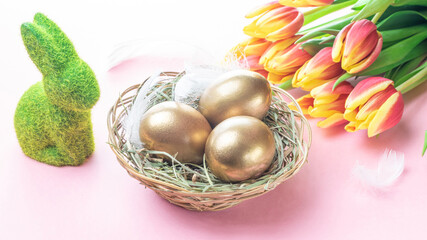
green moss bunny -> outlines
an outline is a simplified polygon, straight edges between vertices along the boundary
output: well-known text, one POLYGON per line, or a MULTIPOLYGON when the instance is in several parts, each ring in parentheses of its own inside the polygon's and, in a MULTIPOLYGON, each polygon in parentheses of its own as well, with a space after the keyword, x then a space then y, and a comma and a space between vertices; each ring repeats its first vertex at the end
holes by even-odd
POLYGON ((64 166, 68 165, 75 166, 82 164, 94 151, 94 139, 92 130, 91 115, 90 111, 99 98, 100 92, 96 77, 91 69, 77 54, 71 42, 56 24, 41 13, 36 13, 33 23, 25 23, 21 25, 21 35, 29 56, 43 75, 42 81, 35 84, 28 89, 21 98, 16 109, 14 121, 18 141, 24 153, 28 156, 41 162, 57 166, 64 166))

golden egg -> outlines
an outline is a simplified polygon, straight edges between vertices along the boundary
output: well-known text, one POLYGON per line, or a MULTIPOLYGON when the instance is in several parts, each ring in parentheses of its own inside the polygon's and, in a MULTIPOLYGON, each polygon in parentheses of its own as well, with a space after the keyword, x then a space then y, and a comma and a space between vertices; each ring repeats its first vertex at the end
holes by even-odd
POLYGON ((199 106, 199 111, 203 114, 213 127, 228 118, 235 116, 252 116, 260 119, 264 118, 271 104, 272 94, 269 82, 261 75, 255 72, 244 70, 235 70, 222 75, 209 86, 203 93, 200 99, 199 106))
POLYGON ((209 136, 206 144, 205 151, 206 163, 213 173, 221 180, 227 182, 235 182, 257 177, 267 170, 271 164, 275 153, 275 141, 273 135, 268 126, 258 119, 253 117, 245 116, 237 116, 225 120, 215 127, 209 136))
POLYGON ((203 156, 206 141, 212 129, 208 122, 202 114, 193 108, 185 104, 171 101, 167 101, 156 105, 149 109, 143 116, 140 122, 140 127, 139 132, 141 140, 147 149, 167 152, 173 156, 177 154, 176 159, 183 163, 192 163, 199 164, 203 162, 203 156))

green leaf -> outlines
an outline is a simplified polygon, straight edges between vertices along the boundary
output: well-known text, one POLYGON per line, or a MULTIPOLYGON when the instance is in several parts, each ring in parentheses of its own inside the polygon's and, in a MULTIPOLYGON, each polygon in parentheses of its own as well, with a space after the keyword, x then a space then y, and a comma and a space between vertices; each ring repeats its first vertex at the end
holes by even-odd
POLYGON ((339 30, 327 29, 321 31, 327 34, 336 36, 339 32, 339 30))
POLYGON ((408 79, 406 80, 398 86, 397 85, 396 90, 402 92, 400 93, 404 94, 408 92, 427 80, 427 67, 425 66, 421 66, 421 67, 417 69, 413 72, 417 73, 415 74, 408 79))
POLYGON ((421 55, 427 51, 427 44, 419 44, 427 38, 427 31, 421 32, 395 44, 387 49, 382 50, 375 62, 365 70, 356 75, 375 75, 380 74, 386 72, 403 63, 421 55), (414 52, 414 48, 416 51, 414 52))
POLYGON ((327 42, 329 43, 322 43, 328 38, 322 38, 320 39, 311 39, 301 44, 301 47, 306 51, 312 56, 316 55, 320 50, 326 47, 332 47, 333 43, 327 42))
POLYGON ((424 144, 423 149, 422 155, 423 157, 427 149, 427 130, 425 133, 425 134, 424 144))
POLYGON ((354 76, 355 75, 353 75, 349 73, 346 73, 339 78, 338 79, 335 83, 333 87, 333 90, 341 83, 346 80, 354 76))
POLYGON ((326 34, 322 31, 332 31, 336 30, 339 31, 344 27, 349 24, 351 20, 354 17, 350 16, 342 20, 334 22, 332 22, 320 28, 315 29, 307 33, 297 41, 295 42, 298 43, 303 42, 310 39, 324 35, 326 34))
POLYGON ((413 77, 417 74, 422 70, 427 67, 427 65, 426 63, 405 75, 400 78, 396 79, 395 82, 395 87, 397 87, 399 86, 413 77))
POLYGON ((402 78, 409 74, 411 72, 415 70, 425 60, 427 56, 427 53, 423 55, 413 59, 401 65, 397 68, 396 69, 393 74, 389 79, 395 80, 396 84, 398 80, 402 78))
POLYGON ((292 89, 293 88, 292 85, 292 79, 290 79, 288 80, 283 83, 279 85, 279 89, 280 88, 284 90, 292 89))
POLYGON ((325 37, 321 39, 323 40, 319 43, 322 44, 328 44, 328 46, 332 47, 335 39, 335 36, 328 36, 330 37, 325 37))
POLYGON ((312 10, 304 14, 304 25, 308 24, 324 16, 339 10, 345 8, 353 4, 358 0, 350 0, 344 2, 327 6, 319 7, 312 10))
POLYGON ((410 36, 420 32, 427 31, 427 24, 421 24, 413 26, 404 28, 402 28, 384 31, 380 31, 383 37, 383 42, 392 42, 404 39, 410 36))
POLYGON ((369 0, 360 0, 355 4, 353 5, 352 9, 355 10, 360 10, 366 5, 369 0))
POLYGON ((422 6, 427 6, 427 1, 423 0, 395 0, 393 4, 395 6, 411 5, 422 6))
POLYGON ((352 1, 350 0, 336 0, 331 4, 339 4, 345 2, 352 1))
POLYGON ((368 0, 362 10, 354 17, 353 21, 355 21, 360 20, 373 15, 380 12, 384 12, 390 5, 395 0, 368 0))
POLYGON ((417 11, 411 10, 402 10, 404 11, 399 11, 392 14, 377 24, 377 30, 382 31, 394 29, 398 29, 412 26, 420 24, 425 23, 427 19, 427 15, 425 13, 417 11))
POLYGON ((299 35, 304 35, 317 29, 320 29, 324 27, 332 24, 338 21, 340 21, 349 18, 353 16, 356 15, 357 12, 352 12, 344 16, 338 17, 340 18, 333 19, 324 23, 319 24, 315 26, 302 30, 297 33, 299 35))

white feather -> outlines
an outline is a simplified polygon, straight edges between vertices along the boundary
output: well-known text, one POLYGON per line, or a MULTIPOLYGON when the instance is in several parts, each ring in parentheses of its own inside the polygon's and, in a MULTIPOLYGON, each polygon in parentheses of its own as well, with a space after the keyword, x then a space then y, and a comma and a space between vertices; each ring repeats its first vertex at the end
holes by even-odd
POLYGON ((123 127, 126 134, 125 136, 127 140, 137 148, 142 148, 142 143, 139 137, 139 129, 140 121, 144 113, 148 110, 148 106, 149 102, 153 100, 153 98, 157 95, 157 91, 153 91, 149 93, 150 89, 160 80, 163 78, 159 77, 160 73, 151 76, 140 89, 131 108, 126 118, 125 118, 123 127))
POLYGON ((193 105, 199 99, 206 88, 222 74, 227 70, 224 68, 218 67, 210 65, 206 65, 192 66, 190 65, 186 67, 186 73, 177 83, 175 89, 174 96, 174 100, 178 102, 184 103, 189 105, 193 105))
POLYGON ((368 186, 379 188, 385 188, 391 186, 401 175, 404 169, 404 153, 397 153, 393 150, 386 149, 384 153, 378 162, 377 168, 372 169, 362 165, 357 161, 352 173, 363 183, 368 186))
POLYGON ((199 64, 195 65, 196 64, 187 63, 185 67, 185 74, 177 83, 175 88, 174 97, 175 101, 187 104, 197 108, 195 104, 201 96, 206 88, 217 79, 221 75, 229 71, 241 69, 249 69, 249 65, 247 62, 246 58, 239 60, 236 53, 229 53, 223 61, 221 65, 212 63, 203 65, 199 64))

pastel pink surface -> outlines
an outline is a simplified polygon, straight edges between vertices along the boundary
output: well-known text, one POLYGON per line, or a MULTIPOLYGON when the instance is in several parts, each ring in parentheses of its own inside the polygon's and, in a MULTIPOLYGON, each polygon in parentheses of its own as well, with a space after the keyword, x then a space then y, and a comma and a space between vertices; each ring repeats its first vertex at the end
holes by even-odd
MULTIPOLYGON (((148 61, 144 57, 125 63, 107 73, 97 72, 102 92, 100 100, 93 110, 93 119, 96 142, 96 152, 83 166, 57 168, 40 163, 25 156, 19 147, 13 128, 13 115, 16 104, 25 89, 40 79, 36 69, 26 62, 25 72, 11 64, 7 65, 5 59, 0 63, 10 67, 5 79, 16 77, 10 72, 17 73, 22 80, 18 79, 2 84, 0 89, 3 114, 1 119, 0 202, 0 239, 247 239, 426 239, 427 203, 427 158, 421 158, 422 143, 427 125, 426 84, 405 96, 405 107, 403 119, 397 126, 377 137, 368 139, 365 131, 349 134, 340 128, 322 129, 315 127, 315 121, 311 120, 314 138, 307 165, 294 177, 267 194, 220 212, 192 212, 172 205, 130 177, 118 163, 108 145, 106 121, 107 112, 122 91, 149 76, 157 62, 148 61), (405 153, 405 170, 398 182, 386 191, 373 191, 366 188, 350 173, 356 161, 373 165, 382 154, 386 147, 405 153)), ((182 61, 177 60, 162 64, 168 70, 181 69, 182 61)), ((31 61, 25 57, 25 50, 17 48, 18 61, 31 61)))

